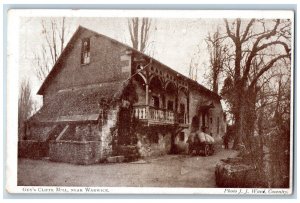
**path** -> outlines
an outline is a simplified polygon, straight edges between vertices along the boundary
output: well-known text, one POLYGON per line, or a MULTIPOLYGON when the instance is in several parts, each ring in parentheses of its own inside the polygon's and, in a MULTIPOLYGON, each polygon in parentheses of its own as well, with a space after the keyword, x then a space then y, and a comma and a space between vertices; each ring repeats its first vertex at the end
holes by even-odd
POLYGON ((133 163, 101 164, 84 166, 53 162, 46 160, 40 160, 20 159, 18 163, 18 185, 45 186, 102 186, 106 187, 117 186, 126 186, 137 187, 141 186, 148 187, 216 187, 215 184, 214 172, 216 163, 221 159, 236 156, 237 152, 232 150, 226 150, 222 149, 213 155, 208 157, 181 155, 168 155, 157 158, 151 158, 133 163))

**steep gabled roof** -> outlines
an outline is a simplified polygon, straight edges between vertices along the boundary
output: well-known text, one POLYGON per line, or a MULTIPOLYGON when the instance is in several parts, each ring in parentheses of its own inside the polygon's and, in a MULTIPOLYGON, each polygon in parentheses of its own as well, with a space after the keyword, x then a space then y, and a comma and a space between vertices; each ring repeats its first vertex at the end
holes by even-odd
POLYGON ((43 92, 47 85, 52 80, 59 69, 59 65, 58 64, 62 61, 64 57, 68 52, 70 50, 73 48, 73 45, 77 37, 80 33, 82 31, 86 30, 92 33, 97 36, 100 36, 120 45, 132 51, 137 54, 141 55, 146 58, 155 62, 161 65, 170 71, 173 72, 183 78, 187 80, 189 84, 204 92, 209 95, 218 99, 222 99, 221 98, 218 94, 213 92, 197 82, 179 73, 173 69, 164 64, 157 60, 133 48, 127 45, 109 37, 101 34, 89 29, 82 26, 79 26, 71 38, 61 54, 51 70, 44 81, 37 93, 38 94, 43 96, 43 92))
POLYGON ((72 47, 73 49, 73 44, 77 36, 82 28, 83 27, 79 26, 71 38, 55 63, 53 67, 47 76, 39 89, 37 93, 39 95, 43 95, 43 92, 45 88, 50 81, 54 76, 54 75, 58 70, 59 66, 57 65, 64 59, 62 59, 67 53, 72 47))

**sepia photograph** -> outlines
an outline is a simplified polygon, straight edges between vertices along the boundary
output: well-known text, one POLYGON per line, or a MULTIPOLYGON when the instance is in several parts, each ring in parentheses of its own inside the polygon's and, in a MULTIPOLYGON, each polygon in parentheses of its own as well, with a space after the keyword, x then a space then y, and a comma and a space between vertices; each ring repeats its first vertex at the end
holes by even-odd
POLYGON ((10 10, 8 16, 8 37, 8 81, 15 81, 8 84, 8 91, 15 96, 13 101, 8 99, 8 122, 15 126, 7 143, 8 156, 7 163, 7 191, 13 193, 72 193, 173 194, 228 194, 291 195, 293 190, 293 129, 294 11, 218 11, 106 10, 10 10))

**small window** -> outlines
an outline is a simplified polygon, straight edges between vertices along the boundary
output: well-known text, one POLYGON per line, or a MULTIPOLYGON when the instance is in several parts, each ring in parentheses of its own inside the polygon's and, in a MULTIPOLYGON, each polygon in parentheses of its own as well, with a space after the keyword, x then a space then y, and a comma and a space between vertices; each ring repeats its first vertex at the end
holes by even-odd
POLYGON ((154 107, 158 109, 159 107, 159 97, 155 96, 152 96, 152 103, 154 107))
POLYGON ((88 38, 86 38, 82 40, 82 44, 81 59, 81 64, 89 64, 90 62, 90 39, 88 38))

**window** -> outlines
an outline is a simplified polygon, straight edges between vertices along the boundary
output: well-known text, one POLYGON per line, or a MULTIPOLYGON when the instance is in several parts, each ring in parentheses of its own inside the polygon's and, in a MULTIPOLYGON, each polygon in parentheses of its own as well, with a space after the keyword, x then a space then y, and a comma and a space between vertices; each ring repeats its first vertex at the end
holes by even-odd
POLYGON ((88 38, 86 38, 82 40, 82 44, 81 57, 81 64, 89 64, 90 62, 90 39, 88 38))
POLYGON ((174 109, 174 102, 169 100, 167 104, 167 109, 171 111, 175 110, 174 109))
POLYGON ((159 108, 159 97, 155 96, 152 96, 152 103, 155 108, 159 108))

